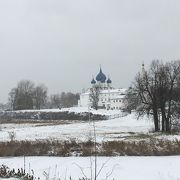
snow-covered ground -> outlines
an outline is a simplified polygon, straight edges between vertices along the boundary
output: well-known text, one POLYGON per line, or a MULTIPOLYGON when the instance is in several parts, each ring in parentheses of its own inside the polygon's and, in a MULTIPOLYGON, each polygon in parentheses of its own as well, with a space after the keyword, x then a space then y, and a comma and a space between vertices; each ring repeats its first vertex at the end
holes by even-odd
MULTIPOLYGON (((98 171, 103 167, 101 172, 98 176, 98 180, 145 180, 176 180, 180 179, 180 173, 179 169, 180 165, 180 156, 171 156, 167 157, 98 157, 98 171), (103 166, 106 161, 107 163, 103 166)), ((84 141, 88 140, 93 131, 93 122, 75 122, 71 121, 70 124, 50 124, 46 123, 44 124, 28 123, 0 124, 0 141, 10 141, 8 132, 16 132, 16 140, 37 140, 50 139, 65 140, 74 139, 84 141)), ((85 176, 90 177, 91 172, 90 163, 90 157, 65 157, 67 158, 59 157, 26 157, 26 171, 32 173, 31 169, 33 169, 36 177, 40 177, 41 179, 45 179, 44 172, 50 173, 50 179, 68 179, 71 175, 73 180, 80 180, 77 178, 85 176), (84 172, 83 176, 82 170, 84 172)), ((140 119, 138 120, 134 113, 133 113, 126 116, 102 121, 97 121, 95 124, 97 137, 97 141, 100 142, 110 140, 121 140, 131 136, 134 134, 147 133, 153 129, 153 123, 146 118, 140 119)), ((16 169, 24 167, 24 157, 11 157, 9 158, 0 158, 0 165, 3 164, 16 169)), ((92 113, 111 115, 113 116, 120 115, 120 113, 116 111, 108 112, 104 111, 98 112, 96 111, 92 113)), ((180 139, 180 136, 164 136, 158 135, 157 138, 162 138, 171 139, 175 138, 180 139)), ((80 113, 83 109, 74 109, 74 112, 80 113)), ((84 109, 84 113, 88 109, 84 109)))
MULTIPOLYGON (((168 180, 176 180, 180 179, 180 173, 179 169, 180 165, 180 156, 170 156, 168 157, 115 157, 111 158, 107 157, 98 157, 98 164, 97 168, 99 173, 99 171, 105 162, 106 163, 102 170, 97 179, 100 180, 106 180, 106 176, 108 176, 107 180, 168 180)), ((36 177, 40 177, 40 179, 45 180, 44 172, 49 173, 51 179, 55 180, 59 178, 68 180, 71 175, 73 180, 78 180, 78 178, 85 176, 90 177, 91 172, 90 163, 90 158, 88 157, 85 158, 81 157, 68 157, 64 158, 60 157, 26 157, 25 161, 26 163, 26 171, 31 173, 31 169, 33 169, 36 177), (83 170, 84 175, 82 173, 83 170)), ((12 168, 16 168, 16 169, 24 167, 24 157, 15 157, 13 158, 0 158, 0 164, 4 164, 12 168)))
MULTIPOLYGON (((74 139, 72 140, 86 141, 90 139, 93 132, 93 123, 88 122, 74 121, 66 121, 61 124, 42 122, 44 123, 37 122, 39 123, 14 123, 0 124, 0 141, 8 141, 10 140, 9 136, 9 132, 15 132, 16 136, 15 137, 16 140, 32 140, 30 141, 39 140, 67 140, 74 139)), ((122 140, 126 139, 130 140, 131 136, 133 140, 135 136, 141 135, 141 133, 152 135, 156 138, 162 139, 175 140, 180 140, 180 135, 170 135, 154 134, 149 134, 153 129, 153 122, 145 117, 137 120, 137 118, 134 113, 126 115, 120 111, 113 110, 109 111, 105 110, 100 110, 96 111, 91 109, 90 111, 94 114, 98 114, 110 116, 111 119, 102 121, 97 121, 95 124, 97 137, 97 141, 99 142, 111 140, 122 140)), ((46 112, 51 112, 66 111, 78 113, 88 112, 88 108, 81 108, 77 108, 55 109, 39 110, 46 112)), ((28 112, 27 111, 20 111, 22 112, 28 112)), ((34 110, 28 110, 31 111, 36 111, 34 110)), ((38 110, 35 112, 39 112, 38 110)))
MULTIPOLYGON (((10 140, 9 137, 8 132, 15 132, 16 134, 16 140, 34 140, 38 139, 40 140, 45 139, 49 139, 66 140, 73 139, 85 141, 89 139, 91 134, 93 130, 93 124, 88 122, 77 122, 75 123, 58 125, 54 125, 36 126, 30 123, 31 124, 2 124, 1 126, 0 137, 0 141, 6 141, 10 140)), ((97 138, 98 142, 109 140, 117 139, 121 139, 126 136, 131 134, 131 132, 138 133, 146 133, 153 128, 153 126, 152 122, 146 119, 139 119, 138 121, 134 114, 131 114, 126 116, 108 120, 100 121, 95 122, 97 138)))

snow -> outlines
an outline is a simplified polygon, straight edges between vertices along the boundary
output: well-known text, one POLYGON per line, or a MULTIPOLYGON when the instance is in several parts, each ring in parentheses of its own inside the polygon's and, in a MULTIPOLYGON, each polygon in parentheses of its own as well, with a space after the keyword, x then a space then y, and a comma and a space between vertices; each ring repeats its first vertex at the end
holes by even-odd
MULTIPOLYGON (((98 157, 98 172, 106 161, 107 162, 98 177, 98 180, 105 180, 108 174, 112 174, 106 179, 111 180, 162 180, 178 180, 180 177, 180 173, 179 169, 180 165, 180 156, 168 156, 164 157, 98 157)), ((71 124, 51 125, 45 124, 37 127, 35 123, 17 124, 1 124, 0 141, 9 141, 8 132, 16 132, 16 140, 33 140, 31 141, 46 139, 68 140, 73 139, 84 141, 88 140, 93 131, 92 122, 82 122, 68 122, 71 124)), ((42 172, 50 172, 50 178, 55 180, 59 178, 64 179, 69 179, 69 176, 72 176, 73 180, 79 180, 78 178, 83 176, 80 166, 87 177, 90 177, 91 168, 90 167, 90 157, 26 157, 26 171, 30 173, 33 168, 36 177, 40 177, 42 180, 46 179, 42 172)), ((153 127, 153 122, 144 117, 144 118, 138 120, 134 113, 123 116, 123 114, 118 111, 100 111, 93 111, 93 113, 99 113, 116 117, 120 116, 117 118, 95 122, 97 141, 99 142, 111 140, 123 140, 126 136, 131 135, 131 132, 136 133, 148 133, 153 127)), ((3 164, 16 169, 24 167, 24 157, 10 157, 8 158, 0 157, 0 165, 3 164)), ((87 112, 88 108, 71 108, 67 110, 78 113, 87 112)), ((180 136, 176 135, 172 136, 158 135, 157 138, 167 139, 180 138, 180 136)), ((54 112, 59 110, 42 110, 46 112, 49 111, 54 112)))
POLYGON ((159 139, 163 140, 176 141, 174 140, 180 141, 180 135, 160 135, 156 137, 159 139))
POLYGON ((102 93, 110 93, 108 92, 113 93, 126 94, 127 90, 128 89, 122 88, 118 89, 110 89, 110 91, 108 90, 102 90, 102 93))
MULTIPOLYGON (((108 94, 110 92, 111 93, 115 93, 124 94, 124 96, 127 92, 127 89, 123 88, 118 88, 120 89, 113 89, 107 90, 109 89, 103 90, 101 90, 101 94, 108 94)), ((89 89, 84 93, 82 94, 89 95, 90 94, 90 90, 89 89)))
MULTIPOLYGON (((0 141, 8 141, 10 140, 8 132, 15 132, 16 136, 15 140, 29 140, 33 141, 38 140, 63 140, 61 141, 73 139, 79 141, 88 141, 93 131, 93 126, 92 122, 70 121, 64 121, 63 124, 49 123, 51 124, 45 123, 24 123, 20 124, 16 123, 2 124, 0 126, 0 141)), ((95 123, 96 127, 97 141, 101 143, 102 141, 117 140, 131 140, 127 137, 132 137, 132 133, 137 135, 143 133, 150 135, 158 139, 169 140, 173 141, 174 140, 180 140, 180 135, 163 135, 158 133, 154 134, 148 133, 153 130, 153 122, 145 117, 137 120, 137 118, 134 112, 131 114, 125 114, 118 110, 109 110, 111 111, 103 110, 94 110, 90 109, 90 112, 94 114, 99 114, 109 116, 109 120, 98 121, 95 123)), ((70 112, 81 113, 88 112, 88 108, 73 107, 75 108, 67 108, 59 110, 60 109, 51 109, 32 111, 39 112, 39 111, 46 112, 53 112, 66 111, 70 112)), ((19 112, 28 112, 27 111, 16 111, 19 112)))
MULTIPOLYGON (((104 163, 106 163, 102 170, 97 179, 100 180, 105 180, 107 175, 112 174, 106 179, 111 180, 155 180, 178 180, 180 177, 180 173, 179 169, 180 165, 180 156, 171 156, 167 157, 98 157, 97 162, 97 167, 99 171, 104 163)), ((64 157, 66 158, 60 157, 26 157, 26 172, 32 172, 29 170, 33 169, 36 177, 41 177, 39 178, 43 180, 46 178, 43 174, 44 171, 50 174, 50 179, 54 179, 54 180, 59 178, 64 179, 68 179, 71 175, 73 180, 78 180, 79 177, 84 177, 79 167, 81 167, 87 177, 90 177, 90 157, 64 157)), ((16 169, 24 167, 24 157, 13 157, 11 158, 0 158, 0 163, 16 169)))
MULTIPOLYGON (((0 141, 6 141, 10 140, 9 137, 8 132, 12 132, 12 131, 16 133, 16 140, 31 140, 33 141, 38 139, 39 140, 48 139, 65 140, 74 139, 82 141, 87 141, 90 137, 93 131, 93 124, 89 122, 75 122, 70 124, 54 125, 36 126, 30 123, 31 124, 2 124, 1 126, 0 137, 0 141)), ((101 121, 97 121, 95 124, 96 128, 97 140, 99 142, 116 139, 123 139, 123 137, 129 135, 127 134, 131 132, 142 133, 146 133, 153 128, 153 126, 152 122, 146 119, 141 119, 137 120, 136 116, 133 114, 131 114, 126 116, 108 120, 101 121)))

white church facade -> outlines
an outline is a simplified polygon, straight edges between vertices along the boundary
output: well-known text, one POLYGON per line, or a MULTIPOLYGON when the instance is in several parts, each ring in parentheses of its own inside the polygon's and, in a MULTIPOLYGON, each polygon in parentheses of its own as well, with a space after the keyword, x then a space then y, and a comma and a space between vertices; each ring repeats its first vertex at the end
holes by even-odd
POLYGON ((122 89, 122 88, 117 89, 112 87, 112 82, 110 78, 107 78, 105 74, 103 73, 101 67, 100 70, 97 76, 96 75, 96 79, 93 78, 91 82, 91 87, 86 90, 83 91, 80 95, 80 99, 78 103, 78 106, 81 107, 90 107, 92 106, 91 97, 90 99, 91 88, 93 88, 98 87, 100 91, 99 95, 99 99, 98 106, 101 108, 107 109, 107 110, 111 109, 111 110, 115 109, 118 110, 123 109, 124 105, 125 97, 126 93, 126 89, 122 89))

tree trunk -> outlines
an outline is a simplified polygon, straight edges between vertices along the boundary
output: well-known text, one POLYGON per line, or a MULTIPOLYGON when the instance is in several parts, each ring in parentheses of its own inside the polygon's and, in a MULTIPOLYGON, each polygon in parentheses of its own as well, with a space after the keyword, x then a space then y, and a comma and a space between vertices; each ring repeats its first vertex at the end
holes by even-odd
POLYGON ((171 128, 170 130, 170 122, 169 118, 166 118, 166 132, 170 132, 171 128))
POLYGON ((158 132, 159 130, 159 122, 157 109, 153 109, 153 113, 154 121, 155 132, 158 132))
POLYGON ((162 121, 162 132, 164 132, 166 128, 165 129, 166 125, 165 127, 166 123, 165 125, 166 119, 165 110, 164 106, 162 107, 161 107, 162 121))

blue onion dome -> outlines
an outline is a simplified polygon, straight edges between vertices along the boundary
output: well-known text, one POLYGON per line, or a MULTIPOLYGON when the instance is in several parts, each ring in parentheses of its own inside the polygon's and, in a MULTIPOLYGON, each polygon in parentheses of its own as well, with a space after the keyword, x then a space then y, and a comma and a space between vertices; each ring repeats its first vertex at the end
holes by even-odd
POLYGON ((103 73, 101 68, 100 67, 100 72, 99 73, 96 77, 96 79, 98 82, 105 83, 106 79, 106 75, 103 73))
POLYGON ((110 78, 108 78, 107 83, 109 84, 113 83, 112 82, 110 78))
POLYGON ((94 77, 91 82, 91 84, 96 84, 96 80, 95 82, 94 77))

